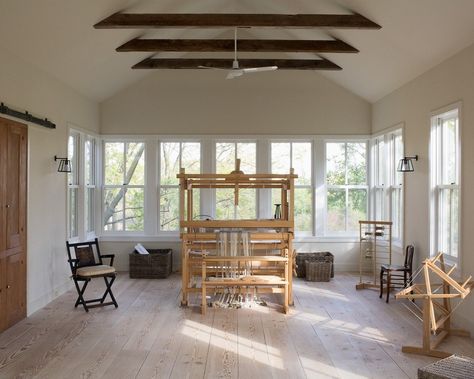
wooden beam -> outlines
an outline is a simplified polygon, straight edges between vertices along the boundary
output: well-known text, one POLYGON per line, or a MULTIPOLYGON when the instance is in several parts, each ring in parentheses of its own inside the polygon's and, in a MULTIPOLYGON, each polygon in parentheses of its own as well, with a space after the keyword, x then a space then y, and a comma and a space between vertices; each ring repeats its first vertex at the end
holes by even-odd
MULTIPOLYGON (((160 52, 164 51, 173 52, 234 52, 234 40, 230 39, 141 39, 137 38, 127 42, 116 49, 117 52, 160 52)), ((346 43, 340 40, 263 40, 243 39, 237 41, 237 48, 239 52, 304 52, 327 53, 357 53, 358 50, 346 43)))
POLYGON ((146 13, 142 14, 126 13, 117 13, 108 17, 93 26, 97 29, 122 29, 126 28, 139 29, 150 28, 148 29, 165 28, 217 28, 240 27, 267 27, 290 28, 312 28, 316 27, 339 28, 374 29, 379 29, 382 27, 361 15, 357 14, 295 14, 291 15, 287 14, 164 14, 146 13))
MULTIPOLYGON (((232 59, 170 59, 148 58, 131 67, 134 69, 204 69, 208 68, 225 69, 232 69, 232 59)), ((277 66, 279 70, 342 70, 342 68, 329 60, 323 59, 312 60, 308 59, 299 60, 293 59, 240 59, 239 64, 241 69, 246 68, 272 66, 277 66)))

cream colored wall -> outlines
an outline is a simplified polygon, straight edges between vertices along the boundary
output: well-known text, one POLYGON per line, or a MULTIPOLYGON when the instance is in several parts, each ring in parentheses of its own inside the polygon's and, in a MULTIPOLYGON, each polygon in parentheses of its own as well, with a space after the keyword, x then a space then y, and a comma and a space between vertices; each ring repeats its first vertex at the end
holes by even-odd
POLYGON ((101 103, 101 133, 106 134, 366 134, 370 132, 371 108, 369 103, 316 73, 291 71, 269 72, 248 75, 234 80, 225 80, 226 71, 214 70, 191 71, 185 70, 169 70, 154 73, 101 103))
POLYGON ((48 303, 71 286, 70 275, 66 260, 65 242, 66 236, 66 176, 56 172, 57 165, 53 160, 54 155, 65 156, 67 148, 67 124, 72 123, 98 133, 99 127, 99 118, 98 105, 64 85, 54 78, 2 50, 0 62, 0 99, 7 105, 28 111, 48 118, 57 124, 57 130, 49 130, 33 124, 28 125, 28 151, 29 155, 28 172, 28 216, 27 312, 30 314, 48 303))
MULTIPOLYGON (((410 155, 419 154, 419 161, 415 163, 415 173, 405 175, 405 229, 406 243, 415 242, 418 262, 429 256, 429 243, 430 239, 429 220, 429 158, 430 112, 454 102, 462 101, 461 129, 462 137, 462 222, 461 231, 462 271, 466 274, 474 274, 474 234, 471 229, 474 224, 474 198, 471 193, 474 186, 474 177, 472 170, 474 161, 474 44, 466 49, 387 96, 373 105, 372 127, 373 133, 400 122, 405 122, 405 154, 410 155)), ((474 311, 474 296, 470 296, 460 310, 458 319, 464 318, 464 323, 468 324, 474 333, 474 322, 472 318, 474 311)))

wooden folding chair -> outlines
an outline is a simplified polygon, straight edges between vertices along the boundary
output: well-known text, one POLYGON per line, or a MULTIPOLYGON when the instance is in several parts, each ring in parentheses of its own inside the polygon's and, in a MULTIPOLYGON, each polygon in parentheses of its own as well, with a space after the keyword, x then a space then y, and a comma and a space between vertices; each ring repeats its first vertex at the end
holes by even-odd
POLYGON ((97 237, 94 241, 74 243, 70 243, 66 241, 68 260, 72 274, 72 278, 75 284, 78 295, 75 305, 76 308, 81 303, 87 313, 89 308, 114 305, 117 309, 118 305, 111 289, 116 277, 116 271, 113 265, 115 254, 101 255, 97 237), (104 278, 106 289, 102 297, 88 300, 84 300, 84 293, 90 281, 94 278, 100 278, 104 278), (103 264, 103 258, 111 259, 109 265, 103 264), (111 302, 104 302, 108 294, 111 298, 111 302), (81 288, 79 282, 84 282, 81 288))

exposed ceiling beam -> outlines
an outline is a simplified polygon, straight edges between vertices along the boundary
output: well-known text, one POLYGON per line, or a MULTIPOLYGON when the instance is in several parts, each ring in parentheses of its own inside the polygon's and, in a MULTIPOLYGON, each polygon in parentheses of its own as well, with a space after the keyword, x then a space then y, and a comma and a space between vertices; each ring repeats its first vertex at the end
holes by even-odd
POLYGON ((195 28, 250 27, 309 28, 317 27, 340 28, 373 29, 379 29, 382 27, 361 15, 357 14, 296 14, 292 15, 280 14, 162 14, 146 13, 142 14, 128 13, 116 13, 95 24, 94 27, 98 29, 145 28, 195 28))
MULTIPOLYGON (((160 52, 164 51, 173 52, 229 52, 234 51, 234 40, 230 39, 216 39, 212 40, 206 39, 134 39, 117 48, 116 51, 121 52, 160 52)), ((358 53, 357 49, 340 40, 257 40, 243 39, 237 41, 237 50, 243 52, 299 52, 334 53, 358 53)))
MULTIPOLYGON (((205 68, 228 69, 232 69, 233 59, 176 59, 154 58, 148 58, 131 67, 134 69, 200 69, 205 68)), ((342 68, 329 60, 323 59, 312 60, 308 59, 296 60, 298 59, 239 59, 239 68, 246 68, 272 66, 278 66, 278 70, 341 70, 342 68)))

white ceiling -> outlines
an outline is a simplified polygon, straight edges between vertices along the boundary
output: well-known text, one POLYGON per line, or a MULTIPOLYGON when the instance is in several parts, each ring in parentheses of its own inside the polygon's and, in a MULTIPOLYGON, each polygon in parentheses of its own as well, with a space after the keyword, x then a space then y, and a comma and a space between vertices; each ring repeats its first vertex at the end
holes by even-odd
MULTIPOLYGON (((344 13, 358 12, 381 25, 381 30, 307 30, 247 29, 238 33, 245 37, 280 38, 340 38, 360 50, 359 54, 321 54, 342 67, 343 71, 331 72, 317 72, 371 102, 376 101, 474 42, 474 0, 342 0, 241 0, 237 1, 227 0, 81 0, 0 0, 0 48, 13 54, 47 72, 91 99, 102 101, 146 75, 151 71, 131 70, 131 66, 149 55, 148 53, 117 53, 114 48, 136 36, 163 38, 195 38, 232 37, 232 30, 97 30, 92 27, 95 23, 117 11, 139 12, 204 13, 344 13)), ((316 57, 305 53, 304 58, 316 57)), ((279 76, 276 71, 273 80, 279 76)))

